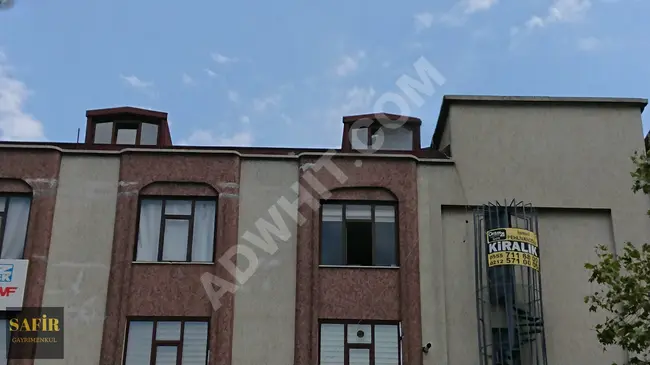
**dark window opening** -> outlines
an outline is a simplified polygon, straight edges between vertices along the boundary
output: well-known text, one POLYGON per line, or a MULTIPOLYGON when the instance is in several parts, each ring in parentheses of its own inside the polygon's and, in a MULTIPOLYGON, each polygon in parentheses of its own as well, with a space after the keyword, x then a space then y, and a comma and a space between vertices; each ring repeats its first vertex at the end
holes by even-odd
POLYGON ((373 251, 372 228, 372 222, 356 221, 348 221, 346 224, 347 259, 347 265, 372 266, 373 264, 373 251))
POLYGON ((396 206, 391 204, 335 203, 325 203, 322 207, 321 232, 321 265, 386 266, 398 266, 398 243, 395 216, 396 206))

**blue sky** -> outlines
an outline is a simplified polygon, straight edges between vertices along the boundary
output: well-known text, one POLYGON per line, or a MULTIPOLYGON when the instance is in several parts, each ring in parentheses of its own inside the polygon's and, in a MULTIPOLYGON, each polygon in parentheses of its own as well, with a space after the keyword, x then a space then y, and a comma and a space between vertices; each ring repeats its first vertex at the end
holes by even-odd
MULTIPOLYGON (((398 90, 395 83, 403 73, 417 78, 413 63, 424 56, 447 80, 420 108, 412 107, 410 114, 423 120, 423 141, 430 141, 443 94, 456 94, 650 97, 650 83, 649 0, 526 0, 384 1, 332 0, 323 2, 277 0, 232 2, 196 0, 190 2, 141 0, 119 2, 92 0, 15 0, 15 6, 0 13, 0 139, 74 141, 79 127, 84 134, 85 110, 127 105, 169 112, 174 143, 230 145, 331 147, 340 145, 341 116, 371 112, 376 99, 383 93, 398 90)), ((645 113, 644 133, 650 128, 648 112, 645 113)))

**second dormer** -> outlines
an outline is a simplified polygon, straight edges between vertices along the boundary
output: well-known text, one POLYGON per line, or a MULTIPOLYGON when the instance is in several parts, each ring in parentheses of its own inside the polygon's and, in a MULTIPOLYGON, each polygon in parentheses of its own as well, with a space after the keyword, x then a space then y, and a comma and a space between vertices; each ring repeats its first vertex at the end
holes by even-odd
POLYGON ((349 116, 343 117, 344 128, 343 132, 342 151, 346 152, 365 151, 393 152, 419 154, 421 150, 420 141, 420 134, 421 120, 417 118, 399 115, 384 113, 369 114, 349 116))
POLYGON ((88 110, 86 114, 87 120, 85 144, 126 147, 129 146, 156 147, 168 147, 172 145, 167 118, 167 113, 131 107, 122 107, 106 109, 88 110))

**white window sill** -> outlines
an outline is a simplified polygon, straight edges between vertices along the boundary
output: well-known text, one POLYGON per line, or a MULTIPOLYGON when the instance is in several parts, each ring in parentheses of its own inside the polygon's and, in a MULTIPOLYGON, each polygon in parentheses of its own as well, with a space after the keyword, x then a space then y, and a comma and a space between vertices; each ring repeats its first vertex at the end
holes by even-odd
POLYGON ((398 269, 401 267, 397 266, 369 266, 349 265, 319 265, 320 268, 339 268, 346 269, 344 268, 351 269, 398 269))
POLYGON ((181 261, 177 262, 173 261, 164 261, 160 262, 156 261, 132 261, 132 264, 136 264, 140 265, 144 264, 149 265, 203 265, 201 266, 210 265, 214 265, 214 262, 191 262, 181 261))

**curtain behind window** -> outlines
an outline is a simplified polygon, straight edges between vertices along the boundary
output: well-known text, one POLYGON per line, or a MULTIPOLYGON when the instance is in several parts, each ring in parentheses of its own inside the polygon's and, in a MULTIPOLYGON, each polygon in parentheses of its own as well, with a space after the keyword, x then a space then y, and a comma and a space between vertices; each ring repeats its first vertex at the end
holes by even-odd
POLYGON ((162 208, 162 201, 156 200, 142 200, 139 227, 137 254, 136 261, 157 261, 160 231, 162 208))
POLYGON ((26 240, 27 227, 30 213, 31 197, 11 197, 9 203, 6 219, 5 231, 2 243, 2 251, 0 254, 2 259, 22 259, 26 240))

